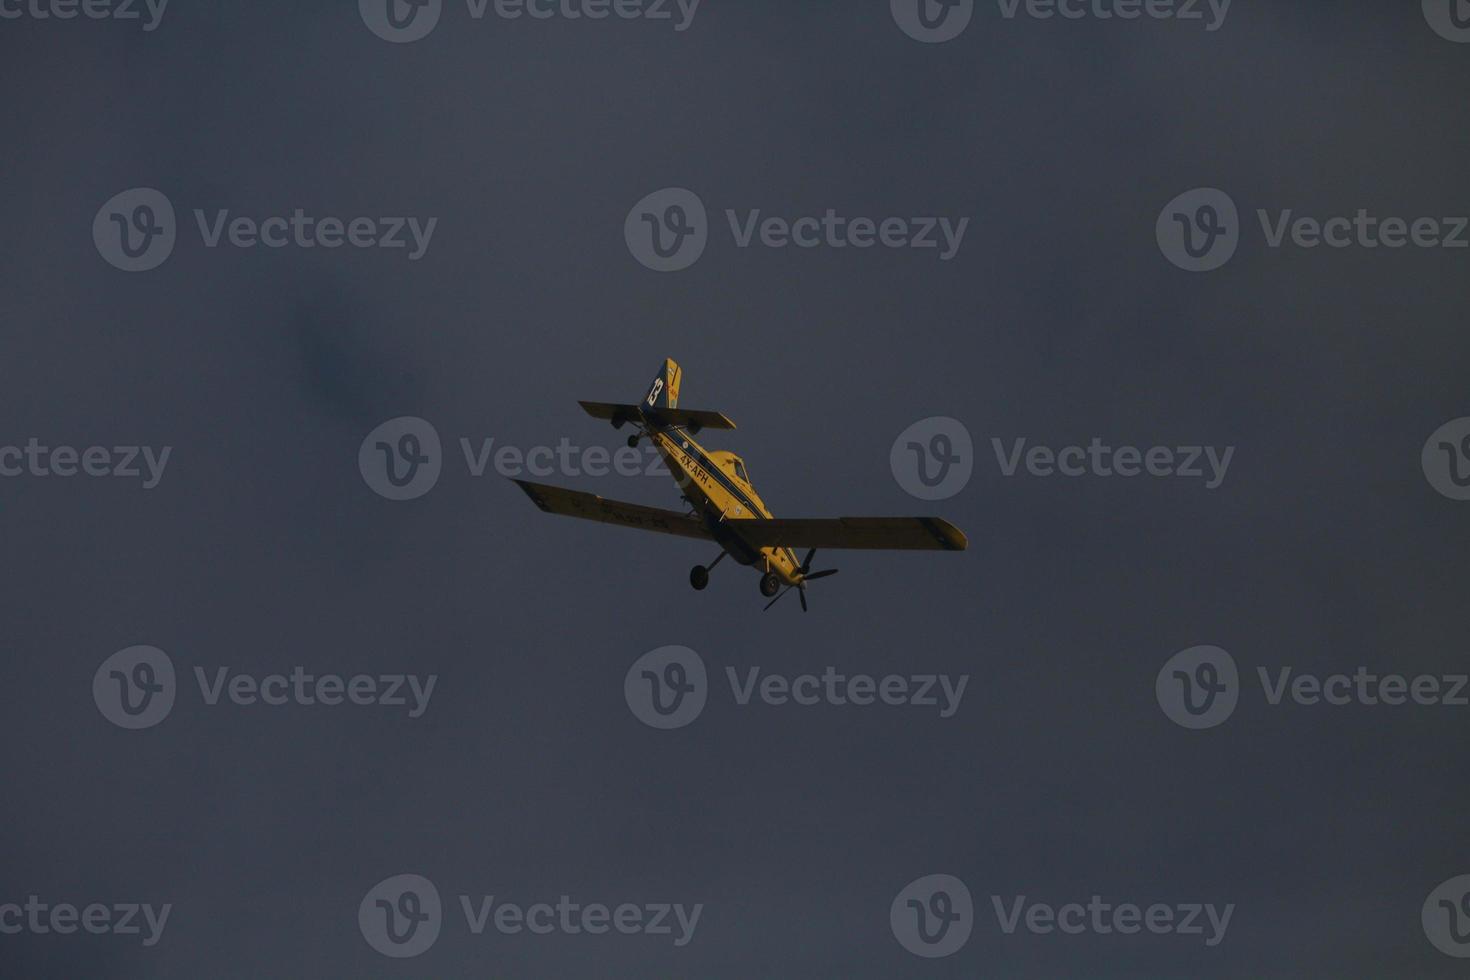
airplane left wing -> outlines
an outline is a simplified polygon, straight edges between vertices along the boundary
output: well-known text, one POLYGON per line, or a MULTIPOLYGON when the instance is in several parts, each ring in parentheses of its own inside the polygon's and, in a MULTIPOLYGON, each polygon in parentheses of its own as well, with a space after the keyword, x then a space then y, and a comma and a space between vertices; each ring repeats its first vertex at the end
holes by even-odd
POLYGON ((844 517, 832 519, 752 519, 729 521, 726 526, 753 547, 896 550, 935 550, 964 551, 969 543, 963 532, 944 519, 923 517, 899 518, 844 517))
POLYGON ((593 494, 518 479, 514 481, 542 511, 644 530, 703 539, 711 538, 709 531, 701 521, 681 513, 603 498, 593 494))

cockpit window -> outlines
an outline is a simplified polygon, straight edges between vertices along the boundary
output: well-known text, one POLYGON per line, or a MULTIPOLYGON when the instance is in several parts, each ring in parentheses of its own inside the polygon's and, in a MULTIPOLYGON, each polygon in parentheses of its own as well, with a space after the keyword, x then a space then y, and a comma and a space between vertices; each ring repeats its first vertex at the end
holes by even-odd
POLYGON ((740 480, 748 484, 749 479, 742 461, 737 458, 732 460, 735 474, 740 480))

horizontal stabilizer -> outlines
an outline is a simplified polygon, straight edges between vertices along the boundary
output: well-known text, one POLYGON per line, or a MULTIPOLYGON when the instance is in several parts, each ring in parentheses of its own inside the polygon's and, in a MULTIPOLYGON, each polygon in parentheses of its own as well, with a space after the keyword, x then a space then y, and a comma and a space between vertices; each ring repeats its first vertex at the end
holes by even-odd
POLYGON ((702 522, 685 514, 641 505, 612 500, 588 493, 518 479, 514 481, 542 511, 656 532, 703 539, 708 539, 712 536, 702 522))
POLYGON ((832 519, 754 519, 729 521, 724 525, 754 548, 771 547, 837 549, 904 550, 933 550, 964 551, 968 545, 967 537, 954 525, 940 518, 920 517, 845 517, 832 519))
POLYGON ((660 427, 686 427, 695 432, 701 429, 714 429, 731 430, 735 428, 735 423, 719 412, 672 408, 653 409, 636 405, 580 401, 579 403, 589 415, 595 418, 612 421, 616 427, 626 422, 647 420, 660 427))

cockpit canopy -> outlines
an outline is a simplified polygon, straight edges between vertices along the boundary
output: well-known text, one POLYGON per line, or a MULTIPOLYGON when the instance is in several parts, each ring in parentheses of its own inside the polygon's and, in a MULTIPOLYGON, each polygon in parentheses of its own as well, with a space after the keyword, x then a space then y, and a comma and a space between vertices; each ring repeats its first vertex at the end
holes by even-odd
POLYGON ((748 486, 750 481, 742 459, 731 452, 721 451, 710 453, 712 459, 727 472, 748 486))

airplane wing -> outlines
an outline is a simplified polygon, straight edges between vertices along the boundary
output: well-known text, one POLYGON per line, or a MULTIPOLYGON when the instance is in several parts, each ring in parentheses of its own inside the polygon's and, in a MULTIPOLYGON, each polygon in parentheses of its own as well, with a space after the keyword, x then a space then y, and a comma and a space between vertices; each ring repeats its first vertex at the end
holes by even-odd
MULTIPOLYGON (((706 429, 733 430, 736 426, 734 422, 720 412, 674 408, 645 409, 645 412, 663 425, 688 427, 695 431, 706 429)), ((624 422, 640 420, 640 406, 628 404, 607 403, 580 401, 579 403, 588 414, 594 418, 613 421, 616 426, 624 422)))
POLYGON ((753 547, 788 547, 792 548, 961 551, 967 549, 968 539, 958 528, 943 519, 923 517, 897 518, 844 517, 832 519, 751 519, 732 521, 725 524, 753 547))
POLYGON ((651 531, 703 539, 712 538, 702 521, 677 512, 607 499, 593 494, 518 479, 514 481, 542 511, 651 531))
POLYGON ((578 401, 584 410, 588 414, 594 418, 613 421, 616 427, 628 421, 634 421, 640 418, 639 407, 631 404, 605 403, 588 401, 578 401))

